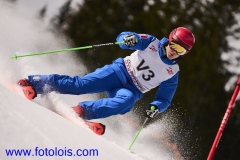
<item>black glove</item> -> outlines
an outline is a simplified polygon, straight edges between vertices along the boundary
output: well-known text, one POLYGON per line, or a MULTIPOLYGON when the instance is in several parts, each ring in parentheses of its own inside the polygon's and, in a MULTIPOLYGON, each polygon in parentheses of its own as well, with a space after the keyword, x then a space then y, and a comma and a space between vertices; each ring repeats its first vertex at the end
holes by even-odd
POLYGON ((148 118, 153 118, 157 116, 158 114, 158 108, 156 106, 152 106, 150 107, 146 110, 146 114, 148 118))
POLYGON ((137 38, 133 35, 128 35, 124 37, 123 40, 126 46, 130 47, 135 45, 137 42, 137 38))

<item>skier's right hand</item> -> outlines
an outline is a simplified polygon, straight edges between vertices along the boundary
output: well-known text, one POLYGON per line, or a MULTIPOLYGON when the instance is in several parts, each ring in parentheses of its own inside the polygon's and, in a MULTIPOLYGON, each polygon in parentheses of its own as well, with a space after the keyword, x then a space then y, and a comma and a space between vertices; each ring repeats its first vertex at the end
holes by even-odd
POLYGON ((28 79, 21 79, 18 81, 18 85, 22 87, 22 90, 26 98, 30 100, 35 99, 33 98, 37 97, 37 94, 35 90, 32 86, 32 85, 28 79))
POLYGON ((126 46, 131 47, 135 45, 136 43, 137 45, 137 40, 136 36, 131 34, 132 35, 128 35, 123 38, 123 40, 126 46))

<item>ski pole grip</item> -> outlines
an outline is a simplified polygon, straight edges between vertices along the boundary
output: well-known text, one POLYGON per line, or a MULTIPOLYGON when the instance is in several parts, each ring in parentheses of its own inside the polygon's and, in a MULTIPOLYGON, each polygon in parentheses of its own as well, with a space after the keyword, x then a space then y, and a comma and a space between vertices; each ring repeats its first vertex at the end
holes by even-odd
POLYGON ((151 110, 155 110, 157 108, 155 106, 151 106, 150 109, 151 110))

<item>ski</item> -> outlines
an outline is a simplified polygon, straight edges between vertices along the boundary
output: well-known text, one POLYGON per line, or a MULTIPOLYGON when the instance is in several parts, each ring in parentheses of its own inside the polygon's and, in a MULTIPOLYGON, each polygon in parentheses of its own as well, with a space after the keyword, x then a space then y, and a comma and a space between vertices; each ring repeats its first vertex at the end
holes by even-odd
MULTIPOLYGON (((89 128, 91 130, 96 134, 99 135, 103 135, 105 132, 106 126, 104 124, 96 122, 92 122, 90 121, 84 120, 84 122, 89 128)), ((27 87, 22 87, 22 90, 24 94, 27 99, 31 100, 34 95, 32 95, 36 92, 34 92, 32 86, 25 86, 27 87)))
POLYGON ((99 135, 103 135, 105 132, 106 126, 104 124, 96 122, 92 122, 84 120, 84 122, 89 128, 91 130, 96 134, 99 135))

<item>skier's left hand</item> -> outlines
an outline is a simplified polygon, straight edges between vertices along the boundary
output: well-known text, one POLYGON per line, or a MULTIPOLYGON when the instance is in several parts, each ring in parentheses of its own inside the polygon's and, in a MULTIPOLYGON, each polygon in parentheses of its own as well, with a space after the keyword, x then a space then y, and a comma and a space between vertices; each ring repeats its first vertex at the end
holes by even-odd
POLYGON ((146 110, 146 114, 148 118, 153 118, 157 116, 158 114, 158 108, 156 106, 152 106, 150 107, 146 110))
POLYGON ((26 98, 30 100, 35 99, 33 98, 37 97, 37 94, 35 90, 32 85, 28 79, 21 79, 18 81, 18 85, 22 87, 23 92, 26 98))
POLYGON ((131 35, 133 34, 129 35, 128 35, 123 38, 123 40, 126 46, 131 47, 135 45, 136 43, 137 45, 137 37, 136 39, 135 35, 131 35))

